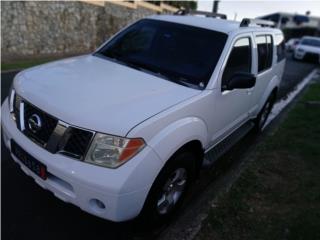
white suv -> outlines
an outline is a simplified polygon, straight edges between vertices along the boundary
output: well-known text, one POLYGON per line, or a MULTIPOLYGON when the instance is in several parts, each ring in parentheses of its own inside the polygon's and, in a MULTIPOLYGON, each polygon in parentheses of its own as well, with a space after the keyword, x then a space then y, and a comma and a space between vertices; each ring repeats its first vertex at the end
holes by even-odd
POLYGON ((259 23, 245 19, 241 23, 212 17, 181 15, 153 16, 140 20, 118 33, 92 54, 53 62, 22 71, 15 77, 9 96, 2 105, 2 122, 4 143, 10 150, 12 158, 17 162, 25 173, 35 179, 36 183, 64 201, 69 202, 94 215, 114 221, 124 221, 135 217, 140 214, 156 220, 167 219, 180 204, 188 187, 198 174, 202 165, 210 165, 236 141, 256 125, 257 130, 263 126, 275 99, 284 68, 283 35, 281 30, 265 27, 266 22, 259 23))

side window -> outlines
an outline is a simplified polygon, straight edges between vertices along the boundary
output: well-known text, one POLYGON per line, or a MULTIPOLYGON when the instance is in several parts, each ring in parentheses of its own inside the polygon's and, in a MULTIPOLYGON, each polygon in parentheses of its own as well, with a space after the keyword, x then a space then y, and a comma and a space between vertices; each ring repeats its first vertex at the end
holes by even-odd
POLYGON ((271 67, 272 66, 273 54, 273 40, 271 35, 268 35, 266 36, 267 40, 267 46, 268 52, 267 59, 267 63, 266 67, 267 69, 271 67))
POLYGON ((282 34, 279 34, 275 35, 275 43, 277 50, 277 62, 279 62, 285 58, 285 47, 284 38, 282 34))
POLYGON ((273 55, 273 44, 272 37, 269 35, 261 35, 256 37, 257 48, 258 54, 258 71, 259 73, 264 71, 271 67, 272 63, 273 55))
POLYGON ((223 73, 222 80, 222 88, 223 90, 229 80, 232 76, 234 74, 237 72, 244 72, 251 73, 252 56, 251 43, 250 38, 246 37, 240 39, 236 41, 234 45, 230 55, 223 73))

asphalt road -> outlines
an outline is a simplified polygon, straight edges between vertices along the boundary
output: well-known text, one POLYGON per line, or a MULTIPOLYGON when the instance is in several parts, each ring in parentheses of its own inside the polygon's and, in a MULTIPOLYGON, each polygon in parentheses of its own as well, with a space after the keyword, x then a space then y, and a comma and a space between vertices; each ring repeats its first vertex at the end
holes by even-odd
MULTIPOLYGON (((44 190, 35 183, 33 179, 25 175, 18 166, 11 158, 6 148, 1 143, 2 195, 2 235, 3 239, 31 239, 35 240, 40 239, 57 239, 61 240, 78 238, 83 239, 87 238, 90 239, 148 239, 156 237, 160 231, 165 231, 166 227, 158 229, 149 229, 145 228, 135 221, 120 224, 114 223, 89 215, 73 205, 65 203, 54 197, 52 193, 44 190)), ((309 63, 294 62, 289 59, 286 65, 284 77, 279 92, 280 97, 284 97, 287 93, 295 87, 297 83, 305 77, 316 65, 309 63)), ((1 102, 3 102, 15 73, 1 73, 1 92, 2 95, 1 102)), ((204 180, 200 179, 200 185, 209 185, 211 180, 204 180)), ((194 195, 205 194, 196 188, 194 195)), ((190 199, 187 205, 191 206, 194 198, 190 199)), ((219 176, 215 180, 219 181, 219 176)))

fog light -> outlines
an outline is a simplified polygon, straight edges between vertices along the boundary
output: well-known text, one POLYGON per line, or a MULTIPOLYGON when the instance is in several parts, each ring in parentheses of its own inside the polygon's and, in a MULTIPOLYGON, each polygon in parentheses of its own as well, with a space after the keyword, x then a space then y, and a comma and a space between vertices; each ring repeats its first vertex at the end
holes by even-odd
POLYGON ((96 211, 100 211, 105 209, 106 208, 104 203, 101 201, 97 199, 91 199, 89 203, 91 208, 96 211))

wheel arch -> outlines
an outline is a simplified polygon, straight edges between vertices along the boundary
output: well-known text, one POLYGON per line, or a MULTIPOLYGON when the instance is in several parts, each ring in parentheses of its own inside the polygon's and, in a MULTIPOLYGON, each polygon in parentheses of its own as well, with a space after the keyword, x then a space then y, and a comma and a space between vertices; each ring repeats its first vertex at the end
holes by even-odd
POLYGON ((143 219, 150 219, 149 215, 148 217, 148 212, 152 206, 150 201, 153 199, 156 193, 157 189, 159 189, 159 181, 161 181, 162 177, 164 176, 160 174, 163 173, 169 169, 171 165, 169 164, 173 163, 173 165, 178 156, 186 151, 195 153, 199 161, 196 161, 196 168, 194 173, 193 171, 191 176, 191 181, 192 181, 199 176, 199 172, 204 154, 204 153, 201 142, 198 140, 192 140, 186 143, 178 149, 173 154, 164 164, 153 181, 143 203, 143 206, 140 211, 139 216, 143 219))
POLYGON ((277 94, 278 92, 280 81, 278 77, 276 76, 275 75, 269 83, 268 86, 261 99, 259 103, 258 113, 260 112, 264 105, 267 100, 271 94, 277 94))
POLYGON ((208 131, 207 126, 203 120, 197 117, 187 117, 174 122, 170 124, 164 128, 153 137, 148 143, 149 146, 153 148, 163 162, 164 164, 173 157, 172 156, 183 150, 189 149, 195 152, 197 156, 201 156, 201 150, 203 152, 208 140, 208 131))
POLYGON ((196 160, 195 164, 196 170, 196 174, 198 177, 198 174, 202 165, 204 158, 204 149, 201 142, 198 140, 192 140, 186 143, 182 146, 169 158, 167 162, 168 162, 177 155, 182 152, 187 151, 192 152, 194 155, 195 153, 196 160))

